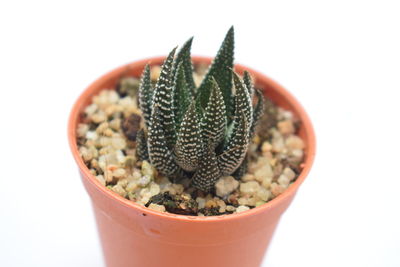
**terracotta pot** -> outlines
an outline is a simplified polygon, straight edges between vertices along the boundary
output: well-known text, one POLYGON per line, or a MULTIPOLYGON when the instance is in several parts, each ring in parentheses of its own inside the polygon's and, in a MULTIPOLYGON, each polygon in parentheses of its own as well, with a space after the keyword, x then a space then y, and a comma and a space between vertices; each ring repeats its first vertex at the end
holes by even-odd
MULTIPOLYGON (((78 165, 83 183, 91 198, 107 266, 116 267, 139 266, 139 267, 214 266, 244 267, 259 266, 282 214, 288 207, 310 170, 315 154, 315 139, 313 129, 310 121, 304 110, 294 97, 278 84, 262 74, 240 65, 234 66, 237 72, 242 73, 245 69, 250 71, 254 76, 257 87, 265 89, 265 95, 278 105, 293 112, 302 122, 300 127, 299 134, 306 142, 304 167, 299 177, 285 192, 266 204, 238 214, 208 217, 185 216, 158 212, 148 209, 128 200, 109 190, 98 182, 85 165, 79 154, 76 142, 76 129, 84 109, 91 101, 92 96, 107 88, 114 88, 119 78, 125 75, 133 75, 139 77, 146 63, 159 66, 163 61, 163 56, 139 61, 118 68, 101 77, 88 87, 78 99, 73 108, 69 118, 68 133, 69 142, 74 158, 78 165)), ((210 63, 211 59, 203 57, 193 57, 193 63, 210 63)))

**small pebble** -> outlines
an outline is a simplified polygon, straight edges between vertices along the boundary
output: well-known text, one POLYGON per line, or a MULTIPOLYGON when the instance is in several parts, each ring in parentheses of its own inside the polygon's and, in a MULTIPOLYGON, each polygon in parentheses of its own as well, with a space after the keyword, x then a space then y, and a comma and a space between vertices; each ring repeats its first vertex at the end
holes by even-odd
POLYGON ((236 213, 243 212, 249 210, 250 208, 246 206, 240 205, 242 206, 237 207, 236 209, 236 213))
POLYGON ((286 120, 278 122, 277 126, 281 134, 285 135, 292 134, 294 133, 295 129, 292 121, 290 120, 286 120))
POLYGON ((147 207, 150 209, 161 212, 165 212, 166 210, 164 205, 160 205, 152 203, 147 207))
POLYGON ((299 149, 301 150, 304 149, 304 144, 303 140, 299 137, 294 135, 292 135, 288 137, 285 142, 287 147, 292 150, 299 149))
POLYGON ((125 197, 127 193, 124 188, 120 185, 116 184, 118 185, 113 186, 111 190, 123 197, 125 197))
POLYGON ((247 182, 240 184, 240 191, 242 194, 249 195, 253 195, 257 192, 258 192, 260 188, 260 184, 256 181, 251 181, 247 182))
POLYGON ((278 196, 279 195, 285 191, 285 187, 283 187, 283 186, 276 183, 272 183, 271 186, 271 191, 274 196, 278 196))
POLYGON ((145 175, 143 176, 139 179, 138 184, 139 186, 144 187, 148 185, 151 181, 152 180, 150 176, 149 175, 145 175))
POLYGON ((89 128, 89 125, 85 124, 82 124, 82 123, 78 125, 77 132, 77 136, 80 137, 85 137, 87 132, 88 132, 89 128))
POLYGON ((204 198, 198 197, 197 196, 196 201, 198 204, 198 208, 201 209, 205 207, 206 201, 204 198))
POLYGON ((231 212, 235 211, 237 209, 235 207, 231 205, 227 205, 226 207, 226 211, 231 212))
POLYGON ((234 177, 230 176, 224 176, 217 181, 215 185, 216 191, 217 196, 223 197, 226 196, 232 192, 236 189, 237 189, 239 185, 239 181, 237 181, 234 177))
POLYGON ((261 147, 261 151, 264 152, 268 152, 272 150, 272 145, 267 141, 263 142, 263 143, 261 147))

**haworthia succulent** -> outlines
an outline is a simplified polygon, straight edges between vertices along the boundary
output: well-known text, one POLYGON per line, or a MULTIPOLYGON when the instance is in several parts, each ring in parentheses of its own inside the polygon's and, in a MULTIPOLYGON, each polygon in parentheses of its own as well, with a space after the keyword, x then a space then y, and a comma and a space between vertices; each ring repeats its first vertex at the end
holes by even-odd
POLYGON ((244 71, 243 80, 243 81, 246 86, 246 89, 247 87, 251 100, 254 94, 254 88, 253 84, 252 79, 249 72, 248 71, 244 71))
POLYGON ((197 169, 203 150, 202 139, 200 125, 200 120, 196 111, 195 103, 193 102, 187 111, 183 119, 177 139, 174 152, 175 152, 176 161, 180 167, 186 171, 194 171, 197 169))
POLYGON ((161 122, 164 132, 166 141, 166 145, 171 149, 175 141, 176 136, 175 127, 174 115, 173 100, 173 82, 172 71, 173 61, 176 49, 175 47, 170 53, 164 62, 161 68, 161 72, 156 84, 154 94, 153 101, 153 105, 158 105, 160 113, 161 122))
POLYGON ((183 71, 185 75, 185 79, 187 86, 193 96, 195 93, 196 87, 194 82, 193 75, 193 65, 191 59, 191 54, 190 54, 193 37, 192 37, 184 44, 178 53, 175 60, 173 71, 173 76, 175 77, 179 65, 182 65, 183 71))
POLYGON ((148 159, 158 172, 176 181, 183 178, 190 178, 194 186, 203 191, 208 191, 212 190, 216 181, 223 175, 234 175, 238 180, 246 170, 246 154, 251 137, 254 133, 256 124, 263 111, 263 97, 260 91, 255 91, 257 96, 257 104, 253 109, 252 100, 254 89, 250 74, 245 71, 243 79, 233 72, 233 61, 234 33, 232 27, 228 32, 213 62, 200 86, 196 89, 193 79, 193 68, 190 56, 192 38, 187 41, 174 59, 175 49, 170 53, 162 66, 161 72, 154 89, 151 88, 149 67, 144 68, 139 93, 140 104, 146 124, 146 128, 139 131, 137 135, 137 153, 141 160, 148 159))
POLYGON ((218 144, 224 137, 225 132, 227 124, 226 113, 226 109, 224 103, 223 97, 220 89, 215 79, 212 79, 212 89, 208 104, 207 104, 201 123, 203 139, 205 143, 209 143, 215 148, 218 144))
POLYGON ((264 112, 264 106, 265 104, 264 97, 263 93, 259 90, 255 90, 255 93, 257 97, 257 103, 253 111, 253 120, 250 129, 250 138, 253 138, 254 135, 256 130, 256 125, 257 127, 258 123, 264 112))
POLYGON ((173 158, 172 151, 167 147, 164 129, 161 114, 161 110, 158 105, 158 102, 153 106, 153 110, 151 118, 151 122, 148 134, 148 151, 150 160, 152 164, 158 171, 167 176, 172 175, 178 171, 178 166, 175 162, 173 158))
POLYGON ((234 54, 234 30, 232 26, 226 35, 224 40, 206 75, 198 89, 198 97, 201 104, 204 109, 207 104, 211 90, 212 86, 211 77, 214 77, 218 84, 221 89, 222 94, 225 102, 228 119, 230 119, 233 112, 232 97, 232 74, 231 69, 233 68, 234 54))
POLYGON ((152 105, 153 89, 151 84, 150 73, 150 69, 149 65, 146 65, 142 74, 139 89, 139 105, 142 112, 145 123, 147 128, 149 127, 152 105))
POLYGON ((185 78, 185 73, 182 64, 179 64, 177 68, 178 68, 175 74, 174 81, 174 87, 173 91, 174 95, 174 102, 173 106, 174 110, 174 114, 176 130, 179 131, 182 120, 184 115, 190 104, 192 100, 192 95, 185 78))
POLYGON ((199 167, 192 179, 192 184, 199 189, 207 192, 211 190, 216 182, 221 176, 221 173, 219 169, 217 157, 214 151, 210 145, 206 150, 203 156, 201 161, 199 163, 199 167))
POLYGON ((239 166, 242 162, 247 152, 249 141, 249 127, 246 118, 245 114, 240 110, 240 120, 234 122, 238 124, 234 128, 234 130, 225 150, 222 154, 218 156, 218 161, 222 175, 228 175, 235 171, 239 166))
POLYGON ((147 144, 147 139, 145 135, 145 133, 143 129, 140 129, 137 134, 136 143, 137 141, 136 148, 136 152, 140 160, 149 160, 149 156, 147 144))
POLYGON ((243 112, 245 116, 249 126, 252 124, 253 116, 253 110, 249 92, 246 86, 240 78, 234 71, 233 73, 233 78, 236 91, 235 104, 235 116, 239 115, 237 111, 241 111, 243 112))

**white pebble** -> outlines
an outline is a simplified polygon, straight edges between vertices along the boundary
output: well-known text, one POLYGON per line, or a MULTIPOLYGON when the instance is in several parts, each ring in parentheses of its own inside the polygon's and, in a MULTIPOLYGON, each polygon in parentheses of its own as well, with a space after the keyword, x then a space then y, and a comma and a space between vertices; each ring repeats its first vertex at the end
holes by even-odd
POLYGON ((87 116, 91 116, 92 115, 98 110, 98 106, 94 103, 92 103, 92 104, 86 107, 84 112, 85 112, 87 116))
POLYGON ((271 192, 274 196, 278 196, 279 195, 285 191, 285 188, 282 186, 276 183, 272 183, 271 186, 271 192))
POLYGON ((141 170, 143 175, 146 176, 146 175, 150 177, 153 177, 154 175, 154 170, 153 166, 147 161, 145 159, 142 163, 141 170))
POLYGON ((119 164, 121 164, 125 163, 125 160, 126 158, 122 151, 123 150, 117 150, 116 152, 115 150, 115 155, 117 160, 119 164))
POLYGON ((130 182, 129 182, 125 189, 127 190, 125 191, 131 192, 135 191, 138 187, 138 183, 137 185, 136 181, 132 181, 130 182))
MULTIPOLYGON (((271 196, 271 192, 265 188, 264 187, 260 187, 259 191, 257 192, 257 196, 260 200, 265 201, 265 202, 269 200, 271 196)), ((256 205, 254 206, 257 206, 257 202, 256 205)))
POLYGON ((290 167, 286 167, 283 171, 282 173, 291 181, 295 178, 296 174, 295 173, 290 167))
POLYGON ((143 176, 139 179, 138 184, 139 185, 142 187, 147 186, 151 181, 152 180, 150 176, 149 175, 145 175, 143 176))
POLYGON ((117 137, 113 137, 111 140, 111 144, 114 148, 114 149, 118 150, 123 149, 126 147, 126 142, 123 138, 117 137))
POLYGON ((104 187, 106 184, 105 180, 103 175, 97 175, 96 178, 104 187))
POLYGON ((281 174, 278 179, 279 180, 277 180, 280 185, 286 188, 287 188, 290 182, 290 179, 286 176, 287 175, 281 174))
POLYGON ((260 184, 258 182, 254 181, 250 181, 245 183, 240 184, 240 192, 245 195, 253 195, 257 192, 258 192, 260 188, 260 184))
POLYGON ((263 142, 263 143, 261 147, 261 151, 264 152, 268 152, 272 150, 272 145, 267 141, 263 142))
POLYGON ((126 195, 126 192, 124 188, 120 185, 118 184, 112 187, 112 191, 113 191, 123 197, 127 196, 126 195))
POLYGON ((206 201, 205 199, 201 197, 197 197, 196 200, 196 201, 198 204, 198 208, 201 209, 205 207, 206 201))
POLYGON ((247 173, 248 174, 246 174, 240 179, 244 182, 253 181, 255 180, 255 175, 247 173))
POLYGON ((250 208, 246 206, 240 205, 240 206, 236 208, 236 213, 243 212, 249 210, 250 208))
POLYGON ((105 113, 104 112, 100 110, 101 111, 99 111, 91 116, 92 121, 96 123, 101 123, 107 120, 107 117, 105 113))
POLYGON ((261 167, 255 171, 254 176, 255 176, 255 180, 259 181, 261 184, 264 180, 268 180, 272 179, 273 175, 273 171, 271 166, 268 162, 261 167))
POLYGON ((125 169, 121 168, 117 168, 119 169, 114 170, 112 174, 113 176, 114 177, 121 178, 125 176, 126 174, 126 173, 125 169))
POLYGON ((77 129, 77 133, 78 137, 85 137, 87 132, 88 132, 89 128, 90 127, 86 124, 79 124, 77 129))
POLYGON ((239 205, 254 206, 255 206, 255 205, 257 201, 255 197, 242 197, 238 199, 238 201, 239 205))
POLYGON ((98 134, 94 131, 87 131, 86 135, 86 139, 90 140, 94 140, 98 139, 98 134))
POLYGON ((154 183, 153 182, 150 186, 149 191, 151 196, 152 196, 156 195, 160 193, 160 186, 158 184, 154 183))
POLYGON ((277 137, 279 138, 273 138, 272 145, 272 151, 277 152, 283 152, 285 148, 285 146, 284 139, 281 137, 277 137))
POLYGON ((302 150, 304 148, 304 144, 303 140, 299 137, 295 135, 292 135, 288 137, 285 142, 288 149, 289 149, 293 150, 298 149, 302 150))
POLYGON ((176 193, 174 194, 182 194, 184 190, 184 188, 182 184, 172 184, 172 187, 176 193))
POLYGON ((223 177, 222 177, 217 181, 215 185, 216 191, 217 196, 223 197, 229 194, 238 188, 239 184, 239 183, 234 177, 230 176, 225 176, 223 177))
POLYGON ((293 134, 295 130, 294 126, 291 120, 286 120, 278 122, 277 126, 281 134, 282 133, 284 135, 293 134))
POLYGON ((165 212, 166 211, 165 206, 152 203, 147 207, 150 209, 161 212, 165 212))
POLYGON ((303 157, 304 153, 302 149, 295 149, 291 151, 291 155, 298 159, 301 159, 303 157))
POLYGON ((232 212, 236 210, 236 208, 235 207, 231 205, 227 205, 226 207, 226 211, 232 212))

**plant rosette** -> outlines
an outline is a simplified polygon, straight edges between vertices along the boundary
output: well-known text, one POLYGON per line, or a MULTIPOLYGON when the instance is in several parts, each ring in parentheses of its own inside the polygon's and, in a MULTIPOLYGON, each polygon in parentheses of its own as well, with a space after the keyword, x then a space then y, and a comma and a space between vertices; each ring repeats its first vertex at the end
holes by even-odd
MULTIPOLYGON (((146 127, 138 105, 134 100, 138 97, 136 78, 141 77, 148 63, 153 71, 148 73, 150 80, 159 80, 161 68, 167 58, 157 57, 134 62, 116 69, 101 77, 88 87, 78 99, 71 112, 68 128, 69 143, 84 185, 91 198, 107 266, 259 266, 281 216, 287 208, 310 170, 315 154, 315 138, 311 123, 304 110, 294 97, 278 84, 262 74, 249 68, 236 64, 233 75, 238 74, 239 81, 249 73, 253 79, 255 87, 261 90, 269 106, 275 110, 275 129, 271 131, 269 125, 270 121, 261 119, 255 135, 249 143, 249 151, 253 145, 253 159, 249 161, 249 169, 237 177, 237 172, 218 176, 212 184, 202 183, 196 188, 191 185, 190 176, 173 183, 151 164, 151 159, 143 160, 137 154, 140 129, 146 127), (103 98, 109 98, 111 93, 112 102, 124 103, 125 107, 107 106, 93 118, 87 115, 96 100, 98 110, 103 98), (253 173, 269 164, 278 164, 282 164, 272 172, 274 178, 264 181, 253 173), (84 144, 91 137, 99 150, 92 152, 84 144), (301 162, 288 162, 288 153, 300 154, 301 162), (113 147, 122 152, 109 159, 108 147, 113 147), (285 151, 288 144, 294 147, 295 153, 285 151), (144 178, 143 172, 151 172, 152 177, 144 178), (121 119, 108 117, 119 112, 121 119), (182 197, 193 198, 188 202, 182 201, 182 197), (271 155, 281 155, 278 159, 271 155), (128 169, 126 161, 131 163, 128 169), (133 95, 129 92, 133 87, 133 95), (120 158, 121 166, 117 165, 120 158), (179 196, 179 201, 173 198, 179 196), (172 202, 172 207, 167 205, 172 202)), ((197 86, 204 73, 204 66, 212 65, 213 59, 205 57, 192 57, 191 61, 195 67, 194 81, 197 86)), ((178 162, 187 167, 191 162, 178 162)), ((105 106, 110 99, 103 99, 105 106)), ((270 119, 267 106, 265 110, 270 119)))

